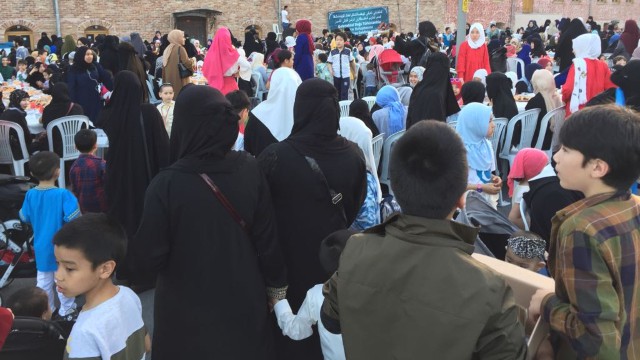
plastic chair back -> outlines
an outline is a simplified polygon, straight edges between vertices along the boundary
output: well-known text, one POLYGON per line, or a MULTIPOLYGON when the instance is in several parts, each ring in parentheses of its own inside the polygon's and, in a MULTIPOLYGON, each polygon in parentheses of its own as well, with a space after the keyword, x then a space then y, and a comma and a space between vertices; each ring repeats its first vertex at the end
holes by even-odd
POLYGON ((341 117, 345 117, 349 116, 349 107, 352 101, 350 100, 341 100, 343 101, 339 101, 340 110, 341 114, 341 117))
POLYGON ((522 220, 524 226, 524 230, 527 231, 530 229, 527 218, 527 207, 526 203, 524 199, 523 198, 520 202, 520 204, 519 209, 522 220))
POLYGON ((389 173, 389 164, 392 148, 399 138, 405 134, 405 130, 403 130, 391 135, 384 141, 383 146, 381 164, 381 170, 380 183, 388 186, 390 195, 394 193, 391 188, 391 183, 389 173))
MULTIPOLYGON (((560 107, 550 111, 545 115, 541 121, 540 126, 539 132, 536 144, 533 146, 537 149, 544 150, 542 149, 543 145, 545 136, 551 120, 554 119, 554 123, 556 123, 563 120, 565 115, 565 107, 560 107)), ((550 158, 551 151, 550 149, 547 149, 547 154, 550 158)))
POLYGON ((13 122, 0 120, 0 164, 9 164, 13 165, 13 175, 20 176, 24 176, 24 164, 29 161, 29 154, 27 150, 24 132, 21 126, 13 122), (23 159, 19 160, 14 159, 11 147, 11 130, 15 131, 17 135, 20 147, 20 151, 23 159))
POLYGON ((376 97, 374 96, 365 96, 367 97, 363 97, 362 100, 366 101, 369 107, 369 110, 373 109, 372 108, 376 103, 376 97))
POLYGON ((497 155, 499 152, 499 150, 503 144, 504 139, 505 129, 507 128, 508 120, 507 118, 496 118, 493 120, 495 125, 493 136, 490 138, 491 145, 497 160, 497 155))
POLYGON ((60 157, 60 176, 58 180, 58 186, 65 189, 65 171, 64 164, 66 160, 73 160, 78 158, 80 153, 75 146, 74 136, 82 129, 89 129, 89 121, 88 117, 81 115, 74 115, 72 116, 67 116, 54 120, 47 125, 47 133, 49 146, 49 150, 53 152, 54 150, 53 137, 53 130, 57 129, 60 133, 62 140, 62 154, 58 154, 60 157))
POLYGON ((372 145, 374 157, 374 159, 376 167, 379 167, 380 159, 381 157, 384 140, 384 133, 380 133, 379 135, 375 136, 372 140, 372 145))
POLYGON ((520 79, 525 76, 525 66, 524 61, 516 57, 514 58, 507 58, 507 72, 514 72, 519 75, 518 76, 519 80, 520 79))
POLYGON ((537 119, 541 110, 539 109, 530 109, 532 110, 527 110, 513 117, 508 123, 506 137, 499 158, 508 159, 511 151, 513 134, 516 124, 520 122, 521 124, 521 133, 519 147, 521 149, 530 147, 537 123, 537 119))
POLYGON ((272 28, 273 32, 276 34, 276 38, 279 42, 281 39, 282 32, 280 30, 279 24, 272 24, 272 28))

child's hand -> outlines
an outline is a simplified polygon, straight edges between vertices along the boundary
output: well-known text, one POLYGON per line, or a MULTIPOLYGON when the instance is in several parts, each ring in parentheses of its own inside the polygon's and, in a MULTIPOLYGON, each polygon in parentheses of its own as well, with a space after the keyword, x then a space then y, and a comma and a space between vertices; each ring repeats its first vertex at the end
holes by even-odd
POLYGON ((502 180, 499 176, 493 175, 492 176, 491 181, 496 187, 500 188, 502 184, 502 180))
POLYGON ((481 187, 482 187, 482 191, 491 195, 495 195, 499 193, 500 189, 500 186, 497 186, 493 183, 489 183, 485 184, 482 184, 481 187))
POLYGON ((269 298, 268 300, 268 304, 270 312, 272 312, 274 307, 280 300, 273 298, 269 298))

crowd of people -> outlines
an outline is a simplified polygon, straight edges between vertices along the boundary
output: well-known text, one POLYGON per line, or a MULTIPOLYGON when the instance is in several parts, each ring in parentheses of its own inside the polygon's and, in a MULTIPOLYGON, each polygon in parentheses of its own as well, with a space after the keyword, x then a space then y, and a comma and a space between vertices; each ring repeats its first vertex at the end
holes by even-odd
MULTIPOLYGON (((45 134, 31 134, 25 117, 30 93, 15 87, 0 109, 0 119, 18 124, 24 129, 24 140, 12 131, 10 141, 16 158, 20 142, 25 141, 31 154, 27 169, 38 185, 27 192, 19 217, 33 227, 38 286, 14 293, 6 305, 15 314, 62 322, 68 325, 66 358, 141 358, 151 350, 153 359, 204 358, 255 359, 406 359, 430 355, 445 359, 525 359, 532 325, 539 320, 550 324, 550 332, 536 358, 640 358, 640 276, 640 199, 632 193, 640 174, 640 34, 635 20, 605 24, 567 18, 515 30, 469 23, 462 45, 448 26, 441 33, 431 21, 420 22, 418 34, 398 32, 393 24, 367 34, 353 34, 348 28, 316 33, 308 19, 289 22, 291 10, 284 6, 282 39, 270 32, 263 41, 256 29, 247 28, 242 43, 224 26, 204 45, 177 29, 144 42, 138 33, 79 38, 43 35, 31 53, 18 38, 15 48, 3 55, 0 74, 7 85, 18 82, 52 95, 43 112, 42 125, 67 115, 84 115, 110 140, 104 159, 97 155, 97 135, 92 129, 82 129, 73 138, 81 156, 61 176, 59 138, 50 150, 45 134), (496 257, 555 281, 555 291, 538 290, 530 301, 527 318, 520 317, 511 287, 503 277, 470 256, 483 242, 496 257), (515 126, 510 142, 517 153, 512 162, 498 163, 495 118, 516 118, 523 95, 528 109, 540 109, 532 143, 521 143, 522 125, 515 126), (468 201, 486 202, 488 218, 499 217, 499 196, 511 199, 510 233, 498 240, 484 237, 481 227, 459 221, 468 201), (384 141, 396 134, 387 165, 391 186, 382 184, 372 140, 381 135, 384 141), (137 294, 155 287, 153 334, 147 333, 137 294), (381 66, 390 51, 401 61, 391 72, 381 66), (547 113, 562 108, 563 119, 543 122, 547 113), (55 187, 57 178, 67 175, 69 189, 55 187), (510 57, 525 65, 511 70, 510 57), (344 100, 351 100, 346 111, 340 108, 344 100)), ((13 321, 0 309, 0 336, 13 321)))

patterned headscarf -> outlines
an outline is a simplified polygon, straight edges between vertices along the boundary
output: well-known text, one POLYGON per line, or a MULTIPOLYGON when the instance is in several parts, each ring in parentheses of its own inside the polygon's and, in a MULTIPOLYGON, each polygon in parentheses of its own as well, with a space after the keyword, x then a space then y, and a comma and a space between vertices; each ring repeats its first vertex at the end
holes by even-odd
POLYGON ((23 111, 23 110, 20 105, 20 103, 23 99, 28 98, 30 97, 28 93, 24 90, 16 89, 10 95, 9 108, 19 109, 17 110, 23 111))
POLYGON ((512 253, 517 256, 524 259, 544 259, 544 257, 546 242, 544 239, 532 237, 533 236, 516 236, 508 239, 508 248, 511 249, 512 253))

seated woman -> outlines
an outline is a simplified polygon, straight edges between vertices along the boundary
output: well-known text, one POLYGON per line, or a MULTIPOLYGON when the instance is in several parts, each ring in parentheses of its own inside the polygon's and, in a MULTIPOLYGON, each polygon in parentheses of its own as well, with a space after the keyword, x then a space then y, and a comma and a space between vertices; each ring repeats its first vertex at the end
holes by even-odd
POLYGON ((367 127, 372 133, 373 138, 381 133, 380 132, 373 120, 367 102, 361 99, 356 99, 350 104, 349 109, 349 116, 357 118, 361 120, 367 127))
POLYGON ((401 103, 398 92, 393 86, 387 85, 379 90, 376 96, 376 102, 382 109, 375 111, 372 115, 373 120, 379 130, 384 133, 384 137, 385 141, 389 136, 406 129, 407 108, 401 103))
POLYGON ((525 66, 525 76, 518 81, 515 86, 516 94, 529 93, 533 93, 534 91, 531 81, 533 75, 537 70, 542 69, 542 66, 537 63, 533 63, 525 66))
POLYGON ((498 194, 501 188, 502 180, 497 176, 491 173, 496 169, 494 152, 491 143, 488 139, 492 136, 495 127, 490 107, 480 103, 472 103, 465 106, 460 112, 456 129, 462 139, 467 151, 467 158, 469 169, 467 190, 474 190, 480 193, 497 209, 497 204, 498 194))
POLYGON ((556 123, 554 119, 548 125, 548 129, 540 129, 542 119, 546 116, 547 112, 563 106, 562 100, 556 90, 553 75, 545 69, 534 71, 531 82, 536 95, 529 100, 525 108, 527 110, 539 108, 541 111, 538 117, 536 128, 531 146, 535 145, 539 136, 545 136, 542 149, 553 149, 552 144, 556 146, 558 142, 557 138, 562 125, 562 121, 556 123), (552 142, 552 137, 557 141, 552 142))
MULTIPOLYGON (((9 104, 6 110, 0 114, 0 120, 9 121, 15 123, 21 127, 24 134, 24 138, 28 152, 31 153, 40 150, 40 142, 34 141, 34 137, 30 132, 26 118, 26 110, 29 104, 29 96, 27 92, 23 90, 17 89, 11 92, 9 104)), ((10 139, 11 147, 14 159, 19 160, 23 159, 17 134, 14 130, 10 130, 10 139)))
POLYGON ((473 81, 462 84, 461 92, 463 103, 463 105, 467 105, 474 102, 479 103, 484 103, 486 94, 486 90, 485 86, 481 83, 476 81, 473 81))
POLYGON ((520 213, 520 205, 523 196, 529 189, 528 181, 539 174, 546 166, 550 162, 545 152, 532 148, 526 148, 519 151, 516 155, 509 173, 507 183, 509 191, 509 195, 512 200, 512 205, 508 217, 510 221, 521 229, 525 230, 523 220, 520 213))
POLYGON ((44 72, 46 67, 44 63, 40 62, 36 62, 30 72, 28 76, 27 81, 31 87, 38 89, 43 89, 44 87, 45 80, 44 76, 44 72))
MULTIPOLYGON (((518 109, 512 93, 512 82, 505 74, 499 73, 492 73, 487 78, 487 95, 492 105, 493 115, 497 118, 502 118, 511 119, 518 114, 518 109)), ((513 146, 518 146, 520 141, 521 125, 517 124, 514 130, 512 141, 513 146)))
POLYGON ((355 220, 351 226, 351 229, 361 231, 379 224, 380 222, 380 203, 382 200, 382 192, 377 173, 377 166, 372 146, 372 134, 362 121, 352 117, 342 117, 340 120, 340 135, 353 142, 361 149, 365 157, 367 182, 367 191, 365 199, 355 220))

